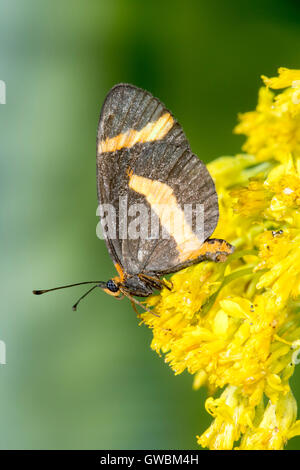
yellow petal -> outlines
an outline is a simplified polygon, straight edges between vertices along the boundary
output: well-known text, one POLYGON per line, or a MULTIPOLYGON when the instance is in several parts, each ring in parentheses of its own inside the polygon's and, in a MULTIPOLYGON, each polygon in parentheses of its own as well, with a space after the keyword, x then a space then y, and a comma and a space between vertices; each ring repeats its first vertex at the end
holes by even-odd
POLYGON ((297 80, 300 80, 300 70, 281 67, 281 68, 278 69, 279 76, 278 77, 268 78, 264 76, 262 76, 262 78, 265 84, 269 87, 274 89, 278 89, 285 88, 291 86, 292 86, 293 82, 297 80))

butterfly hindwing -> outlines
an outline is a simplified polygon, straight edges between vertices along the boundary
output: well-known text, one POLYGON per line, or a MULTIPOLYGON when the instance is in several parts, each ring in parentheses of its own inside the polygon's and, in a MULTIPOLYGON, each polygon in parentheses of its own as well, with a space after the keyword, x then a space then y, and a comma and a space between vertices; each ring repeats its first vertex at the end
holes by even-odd
POLYGON ((195 257, 202 244, 212 234, 218 219, 218 210, 217 197, 212 180, 204 164, 188 149, 183 146, 175 146, 171 144, 157 141, 147 148, 141 149, 139 157, 132 168, 132 173, 128 179, 129 191, 128 195, 129 207, 139 200, 147 207, 148 220, 152 220, 151 207, 160 221, 160 237, 152 240, 142 237, 136 240, 129 237, 123 242, 123 255, 125 263, 130 258, 134 259, 136 272, 157 273, 172 272, 177 265, 181 264, 191 257, 195 257), (187 205, 194 206, 199 205, 204 209, 203 232, 200 239, 187 223, 184 210, 187 205), (181 230, 184 224, 187 225, 185 234, 181 230), (175 221, 170 223, 171 217, 176 217, 175 221), (161 234, 168 235, 164 239, 161 234))

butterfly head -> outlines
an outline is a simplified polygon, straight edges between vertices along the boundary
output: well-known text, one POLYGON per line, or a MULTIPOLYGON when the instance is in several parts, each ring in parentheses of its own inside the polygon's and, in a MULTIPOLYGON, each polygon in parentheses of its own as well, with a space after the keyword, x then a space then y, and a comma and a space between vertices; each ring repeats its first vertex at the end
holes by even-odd
POLYGON ((99 285, 106 293, 115 297, 116 297, 120 296, 121 292, 120 288, 122 285, 121 279, 118 277, 116 277, 109 280, 105 283, 101 283, 101 285, 99 285))

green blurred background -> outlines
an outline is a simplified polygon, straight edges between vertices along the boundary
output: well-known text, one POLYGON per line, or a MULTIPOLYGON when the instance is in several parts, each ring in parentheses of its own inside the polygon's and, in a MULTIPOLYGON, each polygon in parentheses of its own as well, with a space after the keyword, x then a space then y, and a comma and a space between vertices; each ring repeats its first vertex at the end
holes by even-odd
MULTIPOLYGON (((96 238, 95 136, 99 112, 106 93, 117 82, 129 82, 147 89, 166 103, 182 124, 196 154, 206 162, 220 155, 239 152, 243 137, 231 135, 238 113, 255 108, 261 74, 273 76, 278 66, 300 68, 300 4, 295 0, 251 1, 156 1, 120 0, 76 1, 0 0, 0 78, 7 84, 7 105, 0 105, 1 193, 1 305, 0 338, 7 343, 7 364, 0 366, 0 447, 4 448, 197 449, 195 435, 204 431, 211 419, 204 410, 205 391, 192 392, 192 378, 187 374, 175 377, 163 360, 150 350, 151 332, 140 326, 128 301, 119 302, 99 291, 87 298, 76 313, 70 308, 84 289, 67 290, 35 298, 30 290, 96 278, 107 280, 115 272, 103 242, 96 238)), ((296 396, 300 400, 300 380, 295 377, 292 381, 296 396)), ((294 438, 287 448, 300 448, 300 439, 294 438)))

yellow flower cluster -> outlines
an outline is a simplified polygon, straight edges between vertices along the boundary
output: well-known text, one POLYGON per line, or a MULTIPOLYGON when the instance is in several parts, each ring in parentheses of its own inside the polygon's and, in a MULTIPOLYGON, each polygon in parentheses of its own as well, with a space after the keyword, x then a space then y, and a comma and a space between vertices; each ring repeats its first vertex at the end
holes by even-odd
POLYGON ((300 358, 300 157, 300 71, 280 68, 278 78, 263 78, 265 85, 260 91, 258 105, 255 111, 241 115, 235 132, 245 134, 247 139, 243 149, 246 153, 232 157, 222 157, 207 166, 215 181, 219 198, 220 218, 214 237, 224 238, 235 246, 235 252, 223 263, 204 262, 172 275, 173 290, 163 289, 160 294, 148 299, 147 305, 154 308, 159 316, 143 313, 143 320, 153 331, 152 348, 159 354, 164 354, 165 360, 177 375, 185 370, 194 375, 194 389, 206 384, 209 395, 204 406, 214 419, 209 428, 197 438, 200 445, 212 449, 282 449, 289 438, 300 434, 300 421, 296 421, 297 405, 288 382, 300 358), (270 87, 274 90, 285 88, 280 92, 271 92, 270 87))

